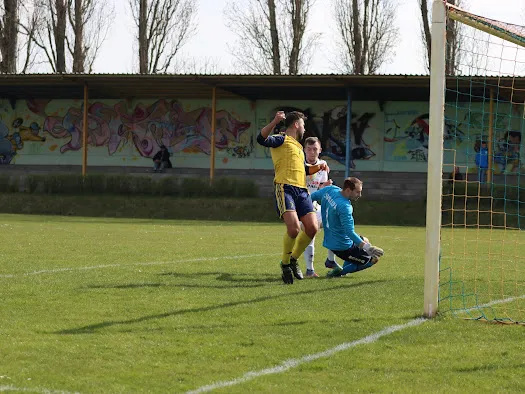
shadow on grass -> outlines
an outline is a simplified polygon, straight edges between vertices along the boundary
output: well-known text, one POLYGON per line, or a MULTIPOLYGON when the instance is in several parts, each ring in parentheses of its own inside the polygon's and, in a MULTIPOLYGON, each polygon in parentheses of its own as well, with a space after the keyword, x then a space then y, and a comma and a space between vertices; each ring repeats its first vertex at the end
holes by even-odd
MULTIPOLYGON (((112 285, 88 285, 82 288, 85 289, 120 289, 125 290, 129 289, 152 288, 168 287, 173 288, 207 288, 220 289, 243 288, 251 288, 264 287, 264 284, 251 284, 247 283, 240 285, 235 286, 229 285, 210 285, 188 284, 179 284, 157 283, 130 283, 132 284, 112 285)), ((275 281, 277 281, 274 277, 275 281)))
MULTIPOLYGON (((481 372, 486 371, 498 370, 502 368, 502 366, 499 362, 494 364, 484 364, 471 367, 467 368, 458 368, 454 369, 456 372, 465 373, 481 372)), ((510 366, 509 366, 504 367, 508 370, 523 368, 525 368, 525 364, 521 363, 519 364, 514 364, 510 366)))
POLYGON ((312 289, 299 291, 276 295, 264 296, 248 300, 243 300, 202 307, 171 311, 163 313, 148 315, 133 319, 106 321, 76 328, 62 330, 51 332, 53 334, 68 335, 97 333, 96 332, 105 328, 122 325, 126 325, 138 323, 175 316, 178 316, 190 313, 199 313, 223 309, 241 305, 254 304, 274 299, 286 298, 308 294, 336 291, 364 286, 384 282, 386 280, 376 280, 372 281, 367 281, 349 284, 345 284, 324 289, 312 289))
POLYGON ((189 288, 213 288, 217 289, 240 288, 251 288, 262 287, 269 283, 281 282, 281 279, 276 275, 260 275, 260 277, 253 277, 257 274, 239 273, 235 274, 220 272, 190 273, 167 272, 158 275, 167 276, 173 276, 179 278, 201 278, 204 276, 216 276, 216 280, 220 281, 231 282, 233 285, 212 285, 190 284, 178 284, 154 282, 134 283, 115 285, 87 285, 82 287, 82 289, 120 289, 124 290, 129 289, 170 287, 189 288))
POLYGON ((159 275, 167 276, 184 277, 200 277, 204 275, 217 275, 216 280, 222 281, 233 282, 262 282, 266 283, 279 282, 281 280, 278 275, 259 275, 252 273, 234 273, 236 274, 220 272, 206 273, 186 273, 170 272, 166 272, 159 275))

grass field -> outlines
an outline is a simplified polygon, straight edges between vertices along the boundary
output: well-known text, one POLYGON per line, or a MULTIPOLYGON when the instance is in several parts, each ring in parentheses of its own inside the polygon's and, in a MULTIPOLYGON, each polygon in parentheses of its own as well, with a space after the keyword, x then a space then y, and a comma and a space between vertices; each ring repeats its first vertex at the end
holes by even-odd
MULTIPOLYGON (((283 229, 281 224, 62 217, 48 216, 0 215, 1 266, 0 273, 0 391, 105 393, 214 391, 231 393, 262 392, 313 393, 324 392, 523 392, 525 388, 525 346, 523 326, 493 324, 442 316, 430 321, 422 321, 425 228, 358 226, 359 230, 387 252, 378 265, 349 277, 333 279, 307 279, 286 287, 280 280, 278 262, 283 229)), ((318 262, 324 261, 325 253, 317 239, 318 262)), ((317 263, 318 273, 327 273, 321 263, 317 263)))

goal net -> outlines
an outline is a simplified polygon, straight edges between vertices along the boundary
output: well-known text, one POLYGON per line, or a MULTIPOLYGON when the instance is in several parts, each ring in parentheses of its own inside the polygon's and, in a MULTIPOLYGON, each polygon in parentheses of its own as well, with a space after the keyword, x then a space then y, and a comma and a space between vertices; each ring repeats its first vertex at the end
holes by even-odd
POLYGON ((428 189, 427 206, 427 246, 425 280, 425 314, 430 317, 438 313, 470 319, 525 324, 525 235, 521 232, 525 227, 525 187, 522 134, 525 129, 525 27, 476 15, 442 1, 434 0, 433 15, 428 189))

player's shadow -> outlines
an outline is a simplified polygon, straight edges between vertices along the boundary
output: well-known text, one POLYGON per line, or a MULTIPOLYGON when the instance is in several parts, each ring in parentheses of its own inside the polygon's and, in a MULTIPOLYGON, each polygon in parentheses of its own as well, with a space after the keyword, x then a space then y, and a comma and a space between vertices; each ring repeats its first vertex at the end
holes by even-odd
POLYGON ((276 299, 285 298, 287 299, 308 294, 328 292, 336 291, 370 285, 385 282, 385 280, 376 280, 353 283, 343 284, 339 286, 334 286, 322 289, 317 288, 293 292, 286 292, 282 294, 274 295, 269 295, 247 300, 241 300, 214 305, 178 310, 143 316, 138 318, 123 320, 111 320, 79 327, 51 332, 53 334, 69 335, 80 334, 86 334, 95 333, 102 329, 117 326, 134 324, 154 320, 194 313, 199 313, 223 309, 243 305, 250 305, 276 299))
POLYGON ((193 284, 187 283, 172 283, 150 282, 119 284, 106 284, 102 285, 94 284, 90 284, 82 287, 82 289, 120 289, 124 290, 129 289, 170 287, 179 288, 211 288, 216 289, 239 288, 256 288, 265 286, 269 283, 280 282, 281 279, 274 275, 262 275, 242 273, 233 274, 229 273, 219 272, 189 273, 169 272, 158 274, 162 276, 172 276, 178 278, 201 278, 204 276, 216 276, 216 280, 220 281, 229 282, 229 283, 222 285, 193 284))
POLYGON ((222 272, 204 273, 199 274, 195 275, 194 273, 188 274, 181 273, 175 272, 166 272, 159 275, 167 276, 184 277, 198 276, 209 275, 217 275, 215 280, 221 281, 234 282, 241 283, 239 282, 258 283, 265 283, 280 282, 281 280, 278 276, 274 275, 260 275, 252 273, 234 273, 236 274, 222 272))
POLYGON ((87 285, 82 287, 82 289, 120 289, 125 290, 129 289, 152 288, 168 287, 175 288, 203 288, 222 289, 235 288, 233 287, 244 288, 256 288, 265 286, 265 284, 249 283, 244 283, 241 285, 235 285, 235 286, 224 284, 226 285, 213 285, 193 284, 183 283, 185 284, 163 283, 128 283, 130 284, 98 285, 87 285))

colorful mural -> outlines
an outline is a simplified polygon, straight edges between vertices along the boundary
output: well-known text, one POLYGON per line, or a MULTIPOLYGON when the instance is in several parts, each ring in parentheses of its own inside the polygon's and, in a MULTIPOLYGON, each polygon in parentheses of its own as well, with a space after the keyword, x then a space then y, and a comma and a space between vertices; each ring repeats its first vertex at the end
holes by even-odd
MULTIPOLYGON (((280 110, 287 112, 296 111, 304 113, 307 118, 305 125, 305 138, 312 136, 318 137, 321 142, 322 150, 320 157, 325 159, 329 158, 343 165, 346 163, 346 140, 347 118, 347 104, 342 105, 340 104, 325 109, 321 108, 315 111, 311 108, 304 108, 284 105, 273 107, 267 119, 271 119, 275 113, 280 110)), ((351 118, 351 166, 355 169, 355 160, 370 160, 376 156, 375 150, 367 141, 370 135, 377 136, 381 130, 375 130, 371 131, 372 127, 369 122, 376 117, 376 112, 368 111, 352 111, 351 118)), ((274 132, 279 132, 284 130, 284 125, 281 124, 274 132)))
MULTIPOLYGON (((94 147, 106 147, 109 157, 131 144, 141 157, 150 158, 159 150, 160 145, 166 145, 172 154, 183 153, 201 153, 209 156, 211 149, 211 108, 202 106, 189 110, 176 100, 169 101, 163 99, 147 104, 138 101, 131 110, 125 100, 110 103, 98 101, 91 103, 88 109, 88 145, 94 147)), ((80 101, 66 107, 55 108, 61 104, 47 100, 32 100, 26 102, 27 110, 24 116, 29 119, 34 119, 29 126, 24 126, 24 120, 18 116, 9 128, 3 119, 0 124, 0 159, 3 164, 9 164, 24 147, 24 141, 46 142, 46 134, 52 142, 47 150, 53 154, 80 151, 82 144, 83 105, 80 101), (56 153, 57 145, 61 146, 56 153)), ((215 145, 218 150, 227 152, 231 157, 248 157, 253 150, 253 139, 247 134, 252 122, 243 120, 226 110, 220 108, 216 115, 216 140, 215 145)))
MULTIPOLYGON (((406 102, 401 108, 400 102, 397 106, 390 105, 384 116, 385 123, 384 128, 384 160, 402 162, 426 162, 428 158, 428 142, 430 133, 428 108, 421 108, 417 104, 410 109, 406 108, 411 104, 406 102)), ((454 164, 463 167, 462 171, 476 172, 475 155, 479 150, 480 140, 488 140, 489 113, 481 104, 466 106, 458 106, 447 108, 445 115, 443 144, 444 148, 444 163, 454 164)), ((521 155, 521 132, 517 131, 521 126, 522 118, 514 115, 509 107, 500 106, 499 113, 494 116, 494 170, 496 174, 506 172, 518 172, 523 166, 520 159, 521 155)))
MULTIPOLYGON (((387 145, 385 150, 387 157, 394 161, 403 161, 407 160, 416 161, 422 161, 426 162, 428 158, 428 147, 430 131, 429 126, 429 113, 423 113, 421 114, 415 111, 405 111, 400 113, 385 113, 385 133, 384 140, 387 145)), ((445 121, 444 130, 444 149, 459 149, 465 138, 465 134, 461 129, 461 124, 445 121)))
MULTIPOLYGON (((209 168, 211 147, 211 108, 208 102, 200 100, 92 100, 88 109, 88 165, 115 165, 150 166, 152 157, 163 144, 168 147, 174 167, 209 168)), ((272 169, 269 150, 256 143, 255 138, 260 129, 270 122, 278 110, 303 112, 307 116, 305 136, 317 136, 323 145, 321 155, 334 170, 344 170, 346 146, 347 103, 339 101, 281 101, 260 100, 255 103, 244 100, 219 100, 216 123, 216 168, 257 169, 272 169)), ((351 127, 351 166, 359 171, 426 171, 430 132, 427 102, 352 102, 351 127)), ((0 100, 0 164, 81 164, 83 100, 44 100, 12 101, 0 100)), ((475 172, 474 162, 479 143, 488 133, 488 113, 482 102, 447 107, 444 134, 444 160, 475 172)), ((499 104, 494 120, 494 168, 496 173, 521 171, 522 163, 521 131, 525 120, 520 112, 499 104)))

